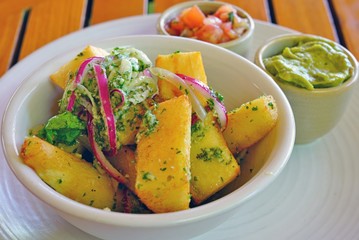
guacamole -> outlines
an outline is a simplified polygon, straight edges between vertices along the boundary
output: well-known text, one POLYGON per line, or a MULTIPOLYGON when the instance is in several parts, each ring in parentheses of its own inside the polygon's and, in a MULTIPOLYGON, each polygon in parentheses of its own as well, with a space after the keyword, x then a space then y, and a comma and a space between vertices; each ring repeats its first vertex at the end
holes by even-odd
POLYGON ((318 38, 312 38, 306 37, 300 39, 296 45, 292 47, 286 47, 280 54, 264 59, 264 64, 266 68, 274 77, 278 81, 284 82, 310 90, 318 88, 325 88, 338 86, 351 77, 353 71, 353 67, 347 55, 335 44, 324 39, 318 38))

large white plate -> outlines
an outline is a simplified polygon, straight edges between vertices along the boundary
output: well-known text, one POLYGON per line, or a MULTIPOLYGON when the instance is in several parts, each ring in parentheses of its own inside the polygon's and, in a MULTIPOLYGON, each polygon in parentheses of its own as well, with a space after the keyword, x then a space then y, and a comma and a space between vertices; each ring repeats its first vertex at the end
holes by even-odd
MULTIPOLYGON (((241 206, 239 212, 219 227, 195 239, 199 240, 210 239, 216 240, 245 239, 357 239, 359 235, 359 124, 359 91, 358 86, 349 107, 338 126, 330 133, 321 139, 309 145, 295 147, 292 156, 281 175, 264 191, 241 206)), ((48 207, 32 195, 19 183, 6 164, 2 148, 0 148, 0 239, 35 239, 39 240, 56 239, 96 239, 77 229, 58 216, 48 207)), ((158 15, 149 15, 123 19, 94 26, 67 36, 44 47, 17 64, 0 79, 0 120, 2 118, 6 105, 12 93, 22 80, 36 68, 54 56, 65 52, 70 49, 105 38, 124 35, 141 34, 156 34, 155 26, 158 15)), ((256 21, 256 29, 254 39, 253 48, 249 57, 252 60, 256 48, 266 40, 271 37, 292 31, 275 25, 256 21)), ((119 236, 120 239, 126 239, 126 236, 119 236)))

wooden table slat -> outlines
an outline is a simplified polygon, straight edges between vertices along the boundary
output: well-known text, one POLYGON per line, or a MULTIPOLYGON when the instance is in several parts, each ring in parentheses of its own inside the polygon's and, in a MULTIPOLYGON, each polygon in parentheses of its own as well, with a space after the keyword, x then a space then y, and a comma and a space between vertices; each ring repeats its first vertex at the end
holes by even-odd
MULTIPOLYGON (((225 2, 233 4, 238 6, 242 8, 246 11, 254 18, 259 20, 268 21, 270 20, 267 10, 267 1, 265 0, 249 0, 251 1, 245 0, 227 0, 223 2, 225 2)), ((168 8, 178 3, 184 2, 187 0, 154 0, 154 10, 156 13, 160 13, 167 9, 168 8)))
POLYGON ((359 39, 359 0, 333 0, 333 6, 338 17, 340 26, 344 39, 346 47, 351 51, 359 62, 359 45, 358 47, 359 39))
POLYGON ((19 12, 22 12, 23 10, 31 8, 34 5, 48 0, 0 0, 0 9, 4 11, 1 12, 2 15, 8 15, 15 14, 19 12))
POLYGON ((137 15, 147 14, 147 0, 130 0, 132 1, 124 0, 94 0, 93 5, 93 10, 91 16, 91 24, 95 24, 107 21, 116 19, 130 16, 137 15))
POLYGON ((24 38, 19 59, 22 59, 33 51, 50 42, 67 34, 80 29, 83 27, 84 18, 87 1, 83 0, 47 0, 32 6, 26 28, 26 32, 24 38))
POLYGON ((301 32, 310 34, 314 34, 331 39, 336 41, 338 40, 336 31, 333 28, 333 20, 329 14, 329 7, 326 0, 303 0, 299 1, 295 0, 273 0, 273 7, 276 20, 277 24, 288 27, 301 32))
POLYGON ((255 19, 265 21, 270 21, 270 17, 268 12, 267 9, 268 9, 267 0, 249 0, 251 1, 245 0, 226 0, 226 2, 236 5, 246 11, 255 19))
POLYGON ((186 1, 184 0, 153 0, 154 2, 154 12, 156 13, 160 13, 164 11, 171 6, 172 6, 179 3, 184 2, 186 1))
POLYGON ((0 18, 1 27, 0 32, 1 37, 0 40, 0 76, 4 74, 10 66, 16 46, 17 41, 18 39, 22 21, 23 17, 23 12, 19 11, 18 13, 14 13, 6 16, 2 15, 0 18))

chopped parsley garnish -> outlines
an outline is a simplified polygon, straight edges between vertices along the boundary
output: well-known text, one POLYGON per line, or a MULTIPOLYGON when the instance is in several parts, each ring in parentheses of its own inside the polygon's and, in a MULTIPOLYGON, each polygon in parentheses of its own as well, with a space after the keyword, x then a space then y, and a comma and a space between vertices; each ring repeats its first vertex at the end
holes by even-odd
POLYGON ((234 12, 229 12, 228 15, 229 21, 233 23, 234 19, 234 12))
POLYGON ((144 132, 145 136, 151 135, 150 134, 154 131, 158 124, 158 121, 156 117, 151 110, 147 110, 143 117, 143 123, 146 129, 144 132))
POLYGON ((207 99, 207 103, 210 110, 213 110, 214 108, 214 100, 212 98, 208 98, 210 99, 207 99))
POLYGON ((204 125, 202 121, 197 121, 191 125, 191 137, 192 141, 197 141, 203 139, 205 136, 205 129, 204 125))
POLYGON ((212 92, 216 97, 219 102, 223 103, 224 99, 223 95, 216 91, 212 89, 211 90, 212 92))
POLYGON ((151 181, 156 179, 156 178, 153 174, 149 172, 145 172, 144 174, 143 172, 142 179, 146 181, 151 181))
POLYGON ((269 102, 268 105, 271 109, 274 109, 274 104, 271 102, 269 102))
POLYGON ((210 161, 214 159, 218 159, 222 158, 222 149, 221 149, 217 147, 212 147, 210 148, 201 148, 201 153, 197 154, 196 158, 205 161, 210 161))

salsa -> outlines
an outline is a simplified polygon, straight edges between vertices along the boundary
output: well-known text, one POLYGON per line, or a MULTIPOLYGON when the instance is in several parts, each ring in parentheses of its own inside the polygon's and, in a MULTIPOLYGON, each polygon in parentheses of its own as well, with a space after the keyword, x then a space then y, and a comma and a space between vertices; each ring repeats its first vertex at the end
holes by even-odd
POLYGON ((305 38, 300 39, 296 45, 292 47, 286 47, 280 54, 264 59, 264 64, 266 68, 274 77, 278 81, 284 82, 303 88, 310 90, 321 88, 326 88, 338 86, 351 77, 353 71, 353 67, 347 55, 335 44, 324 39, 318 38, 305 37, 305 38))
POLYGON ((217 9, 214 13, 204 13, 197 5, 184 9, 180 14, 169 21, 165 27, 167 32, 171 35, 192 38, 216 44, 227 42, 238 38, 246 32, 249 28, 248 19, 240 17, 234 7, 228 4, 224 4, 217 9))

